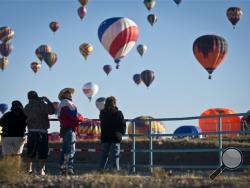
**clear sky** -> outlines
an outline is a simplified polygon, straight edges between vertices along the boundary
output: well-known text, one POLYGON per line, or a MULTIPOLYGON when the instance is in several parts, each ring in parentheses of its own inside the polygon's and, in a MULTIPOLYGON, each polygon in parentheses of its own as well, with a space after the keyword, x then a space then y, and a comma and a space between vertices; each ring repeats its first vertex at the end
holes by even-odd
MULTIPOLYGON (((26 95, 29 90, 36 90, 40 96, 46 96, 53 101, 58 101, 57 97, 60 90, 65 87, 72 87, 77 89, 73 99, 81 113, 90 118, 98 118, 99 112, 95 105, 95 100, 100 97, 115 96, 118 101, 118 107, 123 111, 125 118, 132 118, 142 115, 150 115, 156 118, 163 118, 193 116, 198 116, 205 110, 209 108, 220 107, 230 108, 239 113, 244 112, 250 109, 250 77, 249 73, 250 67, 249 57, 250 31, 250 0, 183 0, 178 8, 173 0, 158 0, 155 6, 151 12, 146 9, 142 0, 90 0, 87 6, 88 12, 82 22, 76 13, 80 3, 76 0, 0 0, 0 27, 9 26, 14 30, 15 35, 12 41, 14 49, 9 56, 9 65, 0 75, 0 103, 6 103, 10 105, 12 100, 18 99, 24 104, 28 103, 26 95), (110 17, 126 17, 131 19, 139 26, 140 34, 137 44, 145 44, 149 47, 147 53, 142 57, 136 52, 136 45, 123 60, 119 70, 115 70, 115 64, 112 58, 103 47, 99 41, 97 31, 101 22, 110 17), (224 37, 229 44, 228 55, 224 61, 213 73, 212 80, 208 80, 208 74, 194 57, 192 48, 194 40, 204 34, 214 34, 224 37), (50 71, 46 64, 42 63, 42 69, 35 75, 30 68, 30 63, 38 60, 35 54, 35 49, 42 44, 48 44, 58 56, 58 61, 50 71), (143 85, 137 86, 132 79, 133 75, 146 69, 155 71, 155 80, 148 89, 143 85), (227 19, 225 10, 232 6, 240 6, 244 13, 235 30, 227 19), (100 90, 90 103, 88 99, 82 92, 82 86, 89 81, 99 84, 100 90), (79 51, 79 45, 85 42, 89 42, 94 46, 94 50, 86 62, 79 51), (157 14, 158 22, 152 27, 146 20, 149 13, 157 14), (48 25, 55 20, 60 23, 60 27, 54 36, 48 25), (113 65, 113 70, 108 77, 101 68, 106 64, 113 65)), ((176 128, 168 121, 167 132, 171 132, 176 128)), ((56 130, 58 125, 53 125, 50 131, 56 130)), ((186 122, 179 122, 180 125, 186 122)))

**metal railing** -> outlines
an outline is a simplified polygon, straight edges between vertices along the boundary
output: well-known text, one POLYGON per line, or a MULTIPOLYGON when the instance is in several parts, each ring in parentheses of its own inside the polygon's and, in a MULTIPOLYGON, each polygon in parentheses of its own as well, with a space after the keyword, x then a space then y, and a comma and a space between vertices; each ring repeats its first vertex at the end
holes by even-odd
MULTIPOLYGON (((133 120, 131 121, 132 125, 132 134, 128 135, 132 138, 132 172, 135 173, 136 171, 136 167, 140 167, 149 168, 151 172, 154 167, 169 168, 195 169, 213 169, 218 167, 222 165, 222 154, 224 150, 223 147, 223 134, 236 133, 240 134, 241 133, 250 133, 250 131, 222 131, 222 117, 243 116, 248 114, 244 113, 239 113, 237 114, 223 114, 211 116, 198 116, 192 117, 170 118, 162 118, 146 119, 149 123, 149 134, 136 134, 135 127, 135 121, 133 120), (218 118, 218 122, 217 129, 219 131, 213 132, 207 132, 197 133, 200 135, 206 135, 213 134, 211 135, 218 134, 218 148, 212 149, 208 148, 180 149, 153 149, 153 137, 168 136, 196 136, 197 134, 152 134, 152 122, 157 121, 177 121, 188 120, 201 119, 205 118, 218 118), (162 153, 182 153, 189 152, 193 153, 200 152, 218 152, 219 164, 217 165, 163 165, 165 164, 157 165, 153 164, 153 152, 162 153), (142 136, 149 136, 149 149, 136 149, 136 138, 142 136), (136 164, 136 153, 143 152, 149 153, 149 165, 140 165, 136 164)), ((250 148, 238 148, 239 150, 244 151, 250 151, 250 148)), ((241 168, 250 168, 250 165, 245 165, 241 168)))

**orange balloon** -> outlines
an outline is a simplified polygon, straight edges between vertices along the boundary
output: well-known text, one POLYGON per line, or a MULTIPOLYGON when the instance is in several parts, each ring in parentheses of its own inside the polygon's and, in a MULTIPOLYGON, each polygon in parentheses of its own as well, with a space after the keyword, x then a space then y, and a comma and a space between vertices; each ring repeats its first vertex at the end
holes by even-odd
MULTIPOLYGON (((221 131, 240 131, 240 117, 236 116, 232 116, 230 117, 222 117, 221 120, 222 124, 221 125, 221 131)), ((203 119, 199 119, 199 126, 201 130, 201 132, 214 132, 219 131, 218 129, 218 125, 219 119, 217 118, 205 118, 203 119)), ((235 114, 236 112, 230 109, 226 108, 212 108, 205 111, 200 115, 203 116, 210 116, 224 114, 235 114)), ((238 136, 238 133, 231 133, 229 134, 223 134, 223 136, 227 136, 232 137, 238 136)), ((209 134, 208 137, 211 136, 218 136, 209 134)))

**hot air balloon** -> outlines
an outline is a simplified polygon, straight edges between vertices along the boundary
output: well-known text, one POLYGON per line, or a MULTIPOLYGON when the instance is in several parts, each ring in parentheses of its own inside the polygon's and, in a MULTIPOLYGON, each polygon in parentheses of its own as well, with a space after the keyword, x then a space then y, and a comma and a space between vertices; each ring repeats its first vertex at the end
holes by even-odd
POLYGON ((106 98, 102 97, 101 97, 97 99, 95 103, 97 108, 98 108, 100 112, 104 107, 106 98))
POLYGON ((81 20, 84 18, 87 13, 87 10, 85 6, 82 6, 78 8, 78 14, 81 20))
POLYGON ((0 44, 0 51, 1 55, 5 57, 9 56, 10 52, 11 53, 13 49, 13 45, 11 43, 7 42, 8 43, 4 43, 0 44))
POLYGON ((145 6, 149 11, 155 6, 156 2, 155 0, 144 0, 144 4, 145 6))
POLYGON ((147 50, 147 46, 142 44, 140 44, 137 46, 137 50, 140 55, 143 56, 143 55, 147 50))
POLYGON ((8 105, 4 103, 1 103, 0 106, 0 111, 3 115, 8 109, 8 105))
POLYGON ((104 20, 101 24, 98 29, 98 35, 99 39, 103 46, 113 58, 115 62, 117 64, 116 68, 118 69, 120 60, 126 56, 133 47, 135 44, 139 36, 139 29, 135 22, 127 18, 121 17, 115 17, 104 20))
POLYGON ((2 57, 1 59, 0 57, 0 67, 2 70, 3 71, 8 64, 8 59, 6 57, 2 57))
MULTIPOLYGON (((240 117, 236 116, 231 116, 233 117, 222 117, 221 120, 222 124, 221 125, 221 131, 240 131, 240 117)), ((219 122, 218 118, 204 118, 200 119, 199 120, 199 126, 202 132, 214 132, 219 131, 218 126, 218 122, 219 122)), ((230 114, 234 114, 237 113, 232 110, 233 109, 226 108, 211 108, 202 112, 201 116, 210 116, 217 115, 230 114)), ((224 134, 221 136, 227 136, 234 137, 238 135, 237 133, 230 133, 228 134, 224 134)), ((216 135, 210 135, 209 133, 208 137, 211 136, 218 136, 216 135)))
POLYGON ((108 77, 108 75, 112 70, 112 66, 110 65, 104 65, 103 68, 104 71, 107 75, 108 77))
POLYGON ((240 9, 242 8, 236 7, 232 7, 228 8, 226 14, 228 19, 232 24, 234 29, 237 23, 240 19, 240 18, 243 14, 242 10, 240 9))
POLYGON ((43 60, 46 53, 51 52, 51 47, 45 44, 44 45, 40 45, 36 50, 35 53, 39 60, 42 61, 43 60))
POLYGON ((49 53, 45 53, 44 58, 44 60, 51 70, 51 68, 56 62, 57 60, 57 54, 52 52, 47 52, 49 53))
POLYGON ((154 14, 149 14, 147 17, 148 22, 151 24, 152 27, 157 21, 157 16, 154 14))
POLYGON ((209 74, 209 79, 211 79, 211 75, 216 68, 221 64, 226 56, 228 48, 228 46, 227 41, 223 38, 219 36, 213 35, 203 35, 205 36, 201 36, 194 41, 193 46, 193 51, 194 55, 198 61, 209 74))
POLYGON ((150 85, 154 80, 155 76, 154 77, 154 72, 150 70, 143 70, 145 71, 141 72, 141 79, 146 86, 149 87, 150 85))
POLYGON ((31 68, 34 72, 35 73, 37 73, 41 68, 41 64, 36 62, 32 62, 30 66, 31 68))
POLYGON ((94 120, 85 119, 84 121, 80 123, 77 129, 77 140, 99 140, 100 138, 101 130, 100 125, 100 121, 94 120))
POLYGON ((141 75, 139 74, 135 74, 133 77, 134 82, 138 85, 140 84, 142 80, 141 79, 141 75))
POLYGON ((55 32, 59 29, 60 26, 58 22, 54 21, 50 23, 49 26, 52 31, 55 32))
POLYGON ((183 125, 179 127, 174 131, 173 136, 173 138, 186 138, 184 137, 193 138, 201 138, 201 134, 200 136, 199 134, 201 131, 199 127, 192 125, 183 125), (177 134, 191 134, 187 136, 182 135, 184 136, 182 136, 177 134))
POLYGON ((86 6, 89 0, 79 0, 79 2, 82 6, 86 6))
MULTIPOLYGON (((149 139, 148 135, 150 132, 150 122, 146 120, 151 119, 151 120, 154 119, 152 116, 140 116, 133 119, 133 120, 135 124, 135 134, 145 134, 145 136, 140 136, 136 137, 136 140, 142 140, 149 139)), ((159 121, 151 121, 151 133, 154 134, 164 134, 166 131, 165 124, 159 121)), ((133 134, 133 129, 132 124, 131 122, 128 126, 128 134, 133 134)), ((161 139, 164 137, 156 136, 152 138, 155 139, 161 139)), ((132 139, 132 137, 130 136, 128 137, 132 139)))
POLYGON ((6 27, 1 27, 0 30, 0 40, 4 43, 8 42, 10 40, 14 37, 14 31, 9 27, 4 26, 6 27))
POLYGON ((96 95, 99 89, 98 85, 91 82, 89 82, 85 84, 82 89, 83 93, 88 97, 89 101, 91 101, 92 97, 96 95))
POLYGON ((84 43, 82 44, 81 44, 79 48, 80 52, 83 56, 85 59, 86 61, 88 57, 92 52, 93 50, 93 46, 89 43, 84 43))
POLYGON ((178 7, 179 5, 182 1, 183 0, 174 0, 174 1, 177 5, 178 7))

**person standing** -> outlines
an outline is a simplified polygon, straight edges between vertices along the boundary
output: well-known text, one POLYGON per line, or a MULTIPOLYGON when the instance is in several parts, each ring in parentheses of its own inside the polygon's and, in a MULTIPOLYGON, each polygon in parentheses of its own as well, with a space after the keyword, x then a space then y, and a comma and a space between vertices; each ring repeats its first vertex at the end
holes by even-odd
POLYGON ((22 155, 24 145, 26 140, 24 135, 26 127, 26 120, 27 118, 23 111, 23 106, 21 102, 17 100, 16 100, 12 102, 12 106, 9 112, 5 113, 1 118, 0 121, 0 125, 2 128, 2 154, 4 158, 8 162, 11 164, 19 171, 21 167, 21 153, 22 155))
POLYGON ((27 117, 28 136, 27 143, 28 170, 29 173, 32 173, 33 170, 32 165, 32 161, 36 156, 38 153, 38 157, 40 165, 38 171, 40 175, 46 175, 45 172, 45 163, 48 157, 48 129, 50 128, 50 124, 49 120, 48 115, 52 115, 54 112, 54 108, 52 102, 46 97, 39 97, 36 91, 29 91, 27 95, 29 101, 27 105, 25 106, 24 111, 27 117))
POLYGON ((106 97, 105 104, 103 111, 102 109, 99 116, 101 123, 101 138, 102 152, 99 166, 99 170, 104 170, 106 167, 108 161, 108 157, 111 150, 112 158, 112 166, 115 170, 119 171, 120 169, 119 161, 120 155, 120 144, 122 140, 122 135, 124 135, 126 131, 126 125, 122 111, 120 111, 116 105, 116 101, 115 97, 111 96, 107 98, 106 97))
POLYGON ((69 175, 73 175, 74 173, 74 160, 75 152, 76 134, 76 130, 79 124, 79 123, 83 121, 83 117, 79 112, 78 114, 76 105, 72 102, 72 96, 74 93, 74 89, 72 88, 65 88, 60 91, 60 92, 58 96, 59 100, 61 101, 59 105, 58 114, 58 118, 60 122, 60 135, 63 139, 61 147, 60 169, 62 175, 68 174, 69 175))

